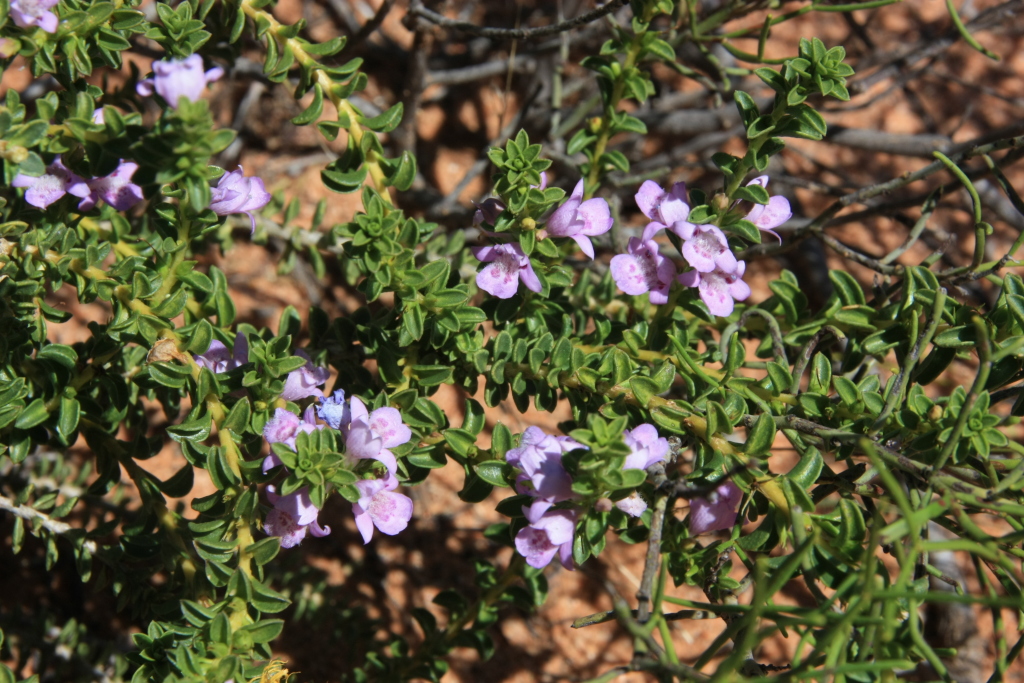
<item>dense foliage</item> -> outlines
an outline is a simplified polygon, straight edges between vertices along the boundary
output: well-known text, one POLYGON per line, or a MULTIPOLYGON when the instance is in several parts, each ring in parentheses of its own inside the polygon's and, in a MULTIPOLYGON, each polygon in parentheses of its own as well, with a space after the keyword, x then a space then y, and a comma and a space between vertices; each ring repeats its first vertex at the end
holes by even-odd
MULTIPOLYGON (((466 470, 461 500, 485 506, 493 489, 507 489, 496 509, 509 520, 486 529, 488 541, 517 550, 507 568, 479 561, 474 592, 442 591, 437 611, 413 610, 424 638, 414 647, 401 638, 380 639, 337 677, 355 681, 439 679, 454 647, 494 651, 488 630, 509 604, 529 611, 545 600, 544 567, 557 556, 569 570, 584 565, 613 542, 646 543, 647 561, 636 601, 616 595, 614 612, 581 617, 579 626, 615 619, 635 639, 635 658, 602 678, 643 669, 663 680, 893 680, 894 672, 926 665, 937 679, 951 680, 944 657, 923 638, 920 607, 931 600, 991 607, 997 631, 1006 629, 1003 612, 1020 614, 1024 524, 1024 449, 1013 429, 1024 410, 1024 281, 1011 270, 1023 236, 993 262, 985 248, 992 231, 971 178, 987 172, 1019 211, 1024 205, 1001 171, 1022 138, 987 139, 938 158, 914 174, 862 190, 797 230, 775 232, 793 215, 787 199, 769 193, 766 169, 790 138, 820 140, 827 132, 821 103, 849 100, 844 48, 804 38, 785 61, 762 59, 773 20, 764 21, 755 73, 769 93, 730 92, 747 133, 745 154, 714 154, 720 185, 709 193, 661 178, 635 178, 636 200, 647 226, 618 254, 607 237, 617 218, 600 193, 610 174, 631 170, 612 137, 646 135, 646 124, 630 113, 655 93, 649 69, 666 64, 686 74, 675 50, 759 6, 741 2, 698 20, 695 5, 664 0, 631 0, 600 53, 581 61, 599 85, 600 115, 579 122, 563 153, 586 157, 574 177, 555 177, 545 147, 522 132, 489 151, 493 196, 479 207, 474 232, 450 231, 399 208, 418 173, 414 154, 391 152, 386 137, 406 116, 401 104, 369 117, 349 100, 368 84, 358 59, 338 59, 346 41, 310 42, 302 24, 280 24, 267 0, 157 2, 150 18, 135 1, 7 0, 0 2, 1 51, 58 86, 27 104, 11 89, 0 109, 4 187, 0 207, 0 505, 11 520, 10 552, 19 553, 29 533, 45 543, 47 568, 71 554, 83 582, 116 596, 118 609, 145 626, 110 675, 135 681, 281 680, 273 647, 292 599, 279 586, 281 554, 331 532, 316 517, 331 496, 349 501, 361 536, 415 534, 415 508, 404 492, 453 460, 466 470), (254 41, 263 46, 266 78, 291 85, 306 107, 292 122, 347 141, 347 151, 321 171, 333 192, 361 192, 362 208, 349 223, 321 227, 322 205, 315 214, 316 242, 294 224, 300 206, 273 199, 252 171, 210 165, 235 134, 215 124, 204 93, 254 41), (825 221, 845 207, 944 171, 971 196, 976 241, 970 265, 940 268, 938 253, 920 263, 862 255, 822 232, 825 221), (196 257, 252 233, 259 242, 269 224, 289 235, 289 258, 302 254, 323 278, 330 258, 366 304, 346 318, 287 310, 276 332, 239 323, 224 273, 196 257), (869 289, 844 270, 828 273, 835 292, 815 310, 790 271, 768 284, 772 295, 757 301, 743 280, 746 260, 812 235, 879 273, 869 289), (491 408, 509 398, 519 411, 569 402, 573 418, 557 436, 533 427, 518 436, 499 423, 484 440, 486 406, 471 397, 455 423, 430 398, 443 383, 462 388, 491 408), (82 302, 103 301, 111 312, 84 343, 50 342, 50 326, 68 320, 46 297, 67 284, 82 302), (704 652, 680 662, 667 622, 696 616, 724 619, 726 630, 704 652), (932 558, 951 549, 971 554, 981 593, 930 589, 929 577, 948 578, 932 558), (133 69, 125 87, 98 88, 94 75, 118 68, 139 35, 163 49, 149 76, 133 69), (778 630, 801 641, 786 668, 759 665, 756 647, 778 630), (188 463, 163 481, 138 464, 162 450, 173 439, 188 463), (206 470, 218 490, 190 502, 198 517, 186 519, 166 503, 192 491, 196 469, 206 470), (800 459, 785 475, 768 467, 772 447, 786 442, 800 459), (787 582, 804 583, 814 606, 794 607, 775 599, 787 582), (954 295, 965 282, 991 286, 990 305, 978 307, 954 295), (706 602, 673 599, 668 582, 703 588, 706 602), (139 492, 136 504, 111 500, 125 473, 139 492), (954 367, 969 367, 973 380, 946 391, 954 367), (1014 529, 1000 537, 981 521, 993 514, 1014 529)), ((30 644, 8 626, 2 656, 24 667, 30 644)), ((997 681, 1024 644, 1008 645, 1002 632, 994 657, 997 681)), ((70 623, 61 636, 88 662, 102 661, 70 623)), ((921 208, 921 226, 936 206, 930 196, 921 208)))

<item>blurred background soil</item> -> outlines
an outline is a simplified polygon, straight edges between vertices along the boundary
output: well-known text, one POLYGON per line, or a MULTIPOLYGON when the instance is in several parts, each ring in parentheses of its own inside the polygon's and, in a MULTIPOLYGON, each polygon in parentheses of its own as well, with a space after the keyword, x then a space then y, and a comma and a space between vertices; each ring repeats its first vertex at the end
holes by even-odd
MULTIPOLYGON (((842 195, 929 164, 932 151, 1024 126, 1024 66, 1022 2, 967 1, 960 11, 981 42, 1002 58, 990 60, 955 38, 944 3, 926 0, 845 14, 811 13, 773 28, 765 56, 792 57, 800 37, 819 36, 828 46, 844 44, 856 69, 850 103, 818 102, 832 130, 825 142, 792 141, 772 166, 770 191, 790 197, 796 214, 789 228, 804 224, 842 195)), ((279 0, 274 13, 284 23, 307 19, 306 36, 317 41, 355 33, 379 13, 380 27, 346 50, 344 58, 363 57, 371 85, 354 101, 370 115, 404 100, 407 118, 386 143, 391 150, 415 150, 421 173, 412 190, 396 195, 398 206, 455 230, 469 230, 474 201, 483 200, 489 188, 485 150, 522 127, 547 146, 554 183, 570 189, 579 177, 579 159, 564 154, 569 134, 553 132, 552 122, 594 115, 595 82, 577 63, 609 37, 607 23, 598 22, 567 34, 568 61, 562 62, 559 37, 516 43, 466 36, 413 21, 404 23, 406 0, 279 0), (564 67, 562 106, 552 107, 553 74, 564 67)), ((394 538, 378 535, 365 547, 356 531, 349 506, 335 495, 320 518, 334 533, 280 554, 285 584, 296 603, 275 649, 302 681, 334 682, 363 659, 369 639, 384 633, 354 631, 360 613, 418 643, 423 637, 408 613, 413 606, 431 609, 443 625, 445 615, 431 600, 447 587, 473 594, 474 558, 483 557, 503 568, 512 552, 483 538, 483 528, 502 519, 492 508, 504 492, 477 506, 458 499, 464 473, 452 462, 407 492, 416 502, 411 528, 394 538)), ((611 540, 604 554, 573 573, 549 566, 550 596, 534 614, 508 607, 491 633, 497 650, 488 662, 467 648, 453 652, 445 682, 584 680, 631 659, 631 642, 613 622, 574 631, 569 625, 577 617, 611 608, 609 587, 631 600, 639 585, 644 547, 611 540)), ((335 195, 324 188, 318 171, 345 148, 345 138, 326 143, 312 127, 297 128, 289 122, 300 110, 287 87, 261 79, 261 47, 251 43, 233 74, 215 84, 209 96, 219 123, 237 130, 239 140, 215 163, 261 176, 270 190, 302 202, 297 224, 308 226, 317 200, 327 199, 324 227, 349 220, 360 207, 359 195, 335 195)), ((633 173, 712 191, 721 183, 709 157, 719 150, 742 154, 745 149, 729 87, 766 95, 757 78, 724 75, 722 68, 750 66, 716 47, 708 56, 684 45, 680 60, 700 72, 703 80, 688 79, 660 65, 651 70, 658 94, 635 113, 649 125, 649 137, 612 141, 633 161, 633 173)), ((232 249, 211 248, 200 259, 227 272, 241 321, 276 328, 283 307, 322 306, 331 316, 345 315, 362 304, 330 259, 328 281, 320 282, 301 258, 287 274, 279 272, 284 236, 271 215, 252 244, 246 223, 232 249)), ((116 613, 105 592, 94 595, 77 587, 74 569, 63 560, 52 573, 39 573, 41 550, 30 544, 9 566, 0 566, 0 595, 28 606, 46 603, 106 634, 133 623, 129 614, 116 613)), ((828 233, 859 251, 879 257, 903 243, 928 191, 951 178, 941 175, 842 213, 828 233)), ((752 262, 747 274, 754 304, 770 295, 767 285, 785 267, 796 272, 813 308, 829 296, 828 268, 848 269, 870 287, 873 272, 808 239, 779 254, 752 262)), ((431 7, 479 26, 541 26, 591 9, 587 0, 452 0, 431 7)), ((968 264, 974 245, 967 194, 955 189, 943 196, 923 238, 897 261, 914 265, 941 247, 946 265, 968 264)), ((644 224, 632 197, 640 181, 619 176, 603 190, 620 222, 599 246, 598 269, 644 224)), ((70 343, 88 338, 87 321, 104 322, 109 312, 102 304, 81 305, 67 287, 53 294, 50 303, 75 315, 69 323, 51 326, 53 342, 70 343)), ((978 182, 995 233, 987 259, 998 259, 1024 224, 993 183, 978 182)), ((721 621, 674 621, 671 628, 681 660, 691 663, 725 627, 721 621)), ((502 422, 516 434, 533 424, 554 432, 570 411, 519 414, 510 401, 489 412, 489 425, 502 422)), ((760 663, 784 665, 795 652, 795 639, 775 636, 754 653, 760 663)), ((185 463, 175 444, 142 465, 164 479, 185 463)), ((47 90, 16 65, 5 71, 2 86, 38 96, 47 90)), ((455 425, 460 423, 465 394, 445 385, 434 397, 455 425)), ((727 29, 754 27, 755 39, 736 42, 753 53, 765 9, 728 24, 727 29)), ((984 660, 995 651, 991 618, 977 611, 984 660)), ((951 294, 979 304, 989 301, 992 290, 982 281, 951 294)), ((213 490, 205 472, 198 472, 192 495, 173 504, 190 517, 189 500, 213 490)), ((943 392, 974 378, 969 358, 948 374, 943 392)), ((796 460, 781 435, 771 469, 784 473, 796 460)), ((140 39, 133 60, 144 74, 158 51, 140 39)), ((799 605, 810 599, 802 585, 792 584, 780 597, 799 605)), ((1019 165, 1005 169, 1013 185, 1024 191, 1024 175, 1019 165)), ((670 594, 703 601, 699 588, 676 587, 670 594)), ((964 564, 970 590, 980 590, 968 562, 964 564)), ((153 406, 153 425, 166 426, 167 418, 153 406)), ((719 6, 704 0, 698 13, 705 17, 719 6)), ((1024 681, 1024 669, 1017 665, 1007 680, 1024 681)), ((1007 639, 1015 639, 1016 623, 1009 621, 1007 639)), ((684 517, 687 503, 680 501, 674 514, 684 517)), ((790 2, 772 14, 806 5, 790 2)), ((620 680, 648 680, 637 672, 620 680)), ((123 495, 133 495, 127 475, 123 495)), ((105 74, 114 83, 126 74, 105 74)))

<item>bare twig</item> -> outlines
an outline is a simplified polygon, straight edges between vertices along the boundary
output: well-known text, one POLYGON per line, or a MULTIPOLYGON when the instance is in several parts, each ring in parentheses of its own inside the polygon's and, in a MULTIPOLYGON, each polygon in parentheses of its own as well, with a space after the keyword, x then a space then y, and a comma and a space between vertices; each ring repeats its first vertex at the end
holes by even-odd
POLYGON ((465 34, 505 40, 527 40, 560 33, 594 21, 608 15, 626 4, 629 0, 610 0, 607 4, 573 18, 550 26, 520 29, 509 29, 477 26, 469 22, 453 20, 419 5, 410 8, 409 13, 442 27, 459 31, 465 34))

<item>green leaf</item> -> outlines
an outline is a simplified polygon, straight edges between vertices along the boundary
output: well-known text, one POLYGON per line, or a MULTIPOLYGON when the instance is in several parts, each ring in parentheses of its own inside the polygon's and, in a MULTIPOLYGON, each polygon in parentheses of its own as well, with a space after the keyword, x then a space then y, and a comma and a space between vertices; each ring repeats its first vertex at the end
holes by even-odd
POLYGON ((769 452, 773 444, 776 432, 776 428, 774 420, 770 415, 762 414, 758 416, 754 425, 750 430, 747 438, 745 451, 747 455, 754 456, 760 456, 769 452))
POLYGON ((15 422, 15 428, 20 429, 29 429, 38 425, 47 420, 49 416, 46 406, 46 402, 41 398, 37 398, 28 405, 20 414, 15 422))
POLYGON ((489 484, 500 487, 508 487, 509 485, 505 475, 508 465, 503 460, 493 460, 480 463, 472 467, 478 477, 489 484))
POLYGON ((816 448, 810 447, 801 458, 797 465, 785 475, 796 486, 808 490, 816 483, 821 472, 824 466, 824 462, 820 453, 816 448))
POLYGON ((308 125, 314 121, 321 115, 323 108, 323 87, 318 83, 313 86, 314 98, 312 102, 303 112, 296 116, 291 120, 292 124, 298 126, 308 125))
POLYGON ((253 643, 264 643, 272 641, 282 632, 285 621, 278 619, 266 619, 257 623, 242 627, 238 632, 249 634, 253 643))
POLYGON ((386 111, 375 117, 368 119, 361 117, 362 123, 371 130, 378 132, 385 133, 393 131, 401 122, 403 115, 404 107, 402 102, 398 102, 386 111))

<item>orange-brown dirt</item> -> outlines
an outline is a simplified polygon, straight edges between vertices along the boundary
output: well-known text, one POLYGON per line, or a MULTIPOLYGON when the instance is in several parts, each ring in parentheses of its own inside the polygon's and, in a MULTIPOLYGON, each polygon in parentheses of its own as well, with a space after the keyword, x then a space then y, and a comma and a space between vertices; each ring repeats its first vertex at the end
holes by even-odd
MULTIPOLYGON (((291 575, 287 585, 303 614, 292 619, 274 649, 305 682, 335 681, 361 658, 348 614, 365 611, 381 627, 405 635, 415 647, 422 635, 408 614, 411 607, 427 607, 444 623, 444 614, 430 600, 446 587, 472 591, 473 558, 484 557, 504 567, 511 552, 484 539, 482 529, 503 519, 493 509, 502 492, 477 505, 464 504, 456 495, 462 485, 461 467, 451 463, 408 492, 416 504, 410 529, 395 538, 378 535, 365 547, 356 531, 348 505, 334 496, 320 519, 334 532, 278 556, 291 575)), ((897 133, 945 135, 957 143, 1020 121, 1024 108, 1024 54, 1020 23, 978 33, 977 39, 1004 58, 996 64, 959 42, 925 65, 907 67, 899 58, 907 45, 948 31, 949 17, 942 3, 934 0, 856 12, 854 25, 831 13, 809 14, 774 28, 765 53, 769 58, 793 55, 800 37, 819 36, 829 45, 846 44, 853 62, 869 53, 886 55, 901 68, 846 105, 826 105, 828 124, 897 133), (896 80, 913 67, 923 72, 908 82, 896 80)), ((470 649, 455 650, 444 683, 563 681, 585 680, 631 659, 631 641, 613 621, 578 631, 569 628, 576 617, 612 608, 606 584, 631 600, 639 585, 644 548, 612 540, 600 558, 571 573, 554 564, 547 570, 551 595, 534 614, 508 608, 492 631, 497 653, 485 663, 470 649)), ((300 110, 284 86, 269 86, 238 124, 244 144, 237 162, 264 179, 269 189, 302 202, 298 223, 309 222, 318 199, 328 200, 324 226, 349 220, 360 207, 358 195, 332 195, 320 182, 319 169, 346 146, 345 135, 325 143, 312 127, 297 129, 287 121, 300 110)), ((524 102, 523 76, 515 75, 511 92, 505 92, 505 74, 457 88, 427 87, 414 119, 424 183, 442 195, 450 193, 524 102)), ((267 248, 242 239, 224 254, 212 248, 204 259, 226 271, 242 321, 275 328, 283 307, 291 305, 303 313, 312 302, 339 316, 361 304, 347 287, 319 282, 302 262, 291 275, 279 275, 275 266, 281 244, 272 239, 267 248)), ((792 141, 779 169, 812 183, 794 190, 799 214, 813 217, 832 202, 814 183, 852 188, 884 180, 921 167, 929 161, 823 143, 792 141)), ((907 235, 906 221, 875 217, 833 228, 829 233, 855 248, 879 256, 900 245, 907 235)), ((947 257, 955 264, 968 263, 974 243, 965 194, 951 192, 935 215, 935 234, 956 240, 947 257)), ((87 321, 104 321, 108 312, 102 304, 79 304, 67 286, 51 296, 51 304, 74 313, 71 322, 51 326, 51 340, 70 344, 88 337, 87 321)), ((49 584, 38 576, 23 590, 32 562, 25 553, 10 567, 0 570, 0 597, 23 591, 43 601, 70 589, 60 565, 49 584)), ((310 20, 309 36, 320 41, 346 31, 327 3, 281 0, 274 11, 281 21, 310 20)), ((725 628, 721 621, 671 621, 676 652, 689 663, 725 628)), ((516 433, 535 423, 551 431, 570 415, 564 404, 554 413, 518 413, 511 401, 489 412, 489 426, 501 421, 516 433)), ((797 259, 815 258, 812 251, 754 262, 747 273, 755 303, 771 295, 766 284, 797 259)), ((552 20, 544 2, 509 2, 468 13, 471 19, 514 22, 517 8, 538 25, 552 20)), ((402 98, 400 79, 377 70, 368 56, 369 86, 363 98, 382 108, 402 98)), ((224 81, 215 85, 210 96, 218 121, 229 126, 249 85, 224 81)), ((399 1, 369 44, 410 49, 413 36, 400 20, 407 8, 399 1)), ((706 159, 706 154, 692 155, 659 181, 682 180, 708 188, 716 183, 706 159)), ((754 654, 762 664, 786 664, 795 652, 795 639, 775 635, 754 654)), ((171 442, 158 456, 140 464, 163 479, 173 474, 185 461, 171 442)), ((998 258, 1015 238, 1017 229, 1001 216, 986 216, 995 227, 989 258, 998 258)), ((460 423, 464 394, 444 386, 434 397, 455 425, 460 423)), ((700 90, 698 83, 661 68, 654 70, 662 88, 680 91, 700 90)), ((434 50, 447 55, 465 54, 465 43, 457 34, 437 31, 434 50)), ((191 495, 169 504, 189 518, 188 500, 213 491, 205 472, 199 472, 191 495)), ((873 272, 826 251, 827 268, 845 268, 869 285, 873 272)), ((467 185, 458 198, 462 208, 487 194, 486 172, 467 185)), ((794 464, 794 453, 780 433, 771 469, 785 472, 794 464)), ((969 359, 956 367, 938 390, 947 391, 974 378, 969 359)), ((16 66, 3 73, 3 88, 23 89, 31 78, 16 66)), ((934 247, 921 242, 901 257, 899 263, 919 263, 934 247)), ((801 605, 810 599, 801 585, 793 584, 777 598, 801 605)), ((87 598, 88 611, 116 620, 102 595, 87 598)), ((652 137, 644 151, 653 156, 681 140, 652 137)), ((978 624, 993 654, 992 619, 978 609, 978 624)), ((636 228, 641 219, 626 196, 622 223, 636 228)), ((699 588, 674 587, 669 594, 703 601, 699 588)), ((736 21, 727 28, 760 26, 764 11, 736 21)), ((1006 171, 1017 188, 1024 188, 1024 174, 1017 166, 1006 171)), ((473 3, 451 2, 444 9, 453 17, 473 3)), ((1024 667, 1015 665, 1007 680, 1024 682, 1024 667)), ((744 144, 735 138, 721 149, 742 154, 744 144)), ((965 562, 970 591, 980 590, 972 568, 965 562)), ((954 294, 969 300, 984 296, 984 289, 954 294)), ((1019 625, 1010 618, 1006 635, 1012 644, 1019 625)), ((975 13, 997 4, 992 0, 973 3, 975 13)), ((634 672, 618 681, 654 680, 634 672)), ((911 222, 921 213, 912 207, 904 212, 911 222)), ((1005 525, 994 518, 986 526, 996 531, 1005 525)), ((744 41, 742 48, 756 51, 756 41, 744 41)), ((149 59, 140 58, 137 65, 145 73, 149 59)), ((588 3, 566 3, 582 12, 588 3)), ((685 501, 673 513, 685 516, 685 501)), ((246 55, 258 61, 255 45, 246 55)), ((335 115, 329 104, 322 118, 335 115)), ((153 422, 163 419, 154 406, 153 422)))

